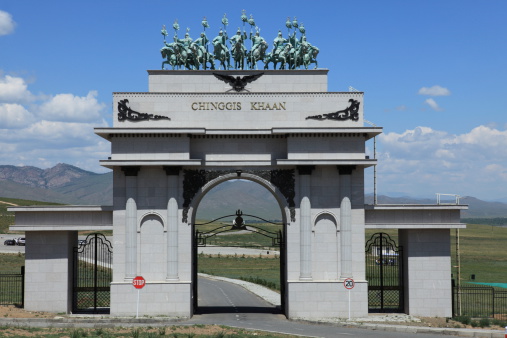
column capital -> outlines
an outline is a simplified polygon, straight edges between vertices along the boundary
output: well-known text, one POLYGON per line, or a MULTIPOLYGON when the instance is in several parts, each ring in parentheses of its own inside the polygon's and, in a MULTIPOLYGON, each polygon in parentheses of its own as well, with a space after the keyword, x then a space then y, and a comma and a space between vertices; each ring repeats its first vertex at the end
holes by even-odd
POLYGON ((164 171, 165 171, 167 176, 175 176, 179 175, 180 170, 181 172, 182 167, 180 166, 163 166, 164 171))
POLYGON ((125 174, 125 176, 137 176, 139 172, 141 167, 139 166, 122 166, 121 169, 125 174))
POLYGON ((312 171, 316 168, 315 167, 314 165, 309 165, 303 166, 303 165, 301 166, 297 166, 297 168, 299 175, 311 175, 312 171))
POLYGON ((337 166, 337 168, 339 172, 340 175, 351 175, 353 170, 357 169, 355 165, 339 165, 341 166, 337 166))

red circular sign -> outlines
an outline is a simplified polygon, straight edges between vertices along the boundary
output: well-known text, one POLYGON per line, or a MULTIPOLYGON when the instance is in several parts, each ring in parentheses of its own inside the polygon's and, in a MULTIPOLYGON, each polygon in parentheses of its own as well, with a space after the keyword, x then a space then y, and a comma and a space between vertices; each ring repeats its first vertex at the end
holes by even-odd
POLYGON ((135 288, 137 289, 141 289, 145 286, 146 282, 144 278, 142 276, 138 276, 134 278, 132 283, 135 288))
POLYGON ((344 280, 344 286, 345 288, 350 290, 350 289, 354 288, 355 284, 354 280, 350 278, 344 280))

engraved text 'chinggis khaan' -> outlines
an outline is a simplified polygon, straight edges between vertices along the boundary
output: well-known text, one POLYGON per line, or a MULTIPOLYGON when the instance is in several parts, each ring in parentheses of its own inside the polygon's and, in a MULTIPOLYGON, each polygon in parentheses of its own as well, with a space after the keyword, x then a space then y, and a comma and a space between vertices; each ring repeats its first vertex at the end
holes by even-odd
MULTIPOLYGON (((193 102, 191 105, 191 109, 195 111, 198 110, 243 110, 242 102, 193 102)), ((250 110, 286 110, 286 102, 250 102, 249 106, 250 110)))

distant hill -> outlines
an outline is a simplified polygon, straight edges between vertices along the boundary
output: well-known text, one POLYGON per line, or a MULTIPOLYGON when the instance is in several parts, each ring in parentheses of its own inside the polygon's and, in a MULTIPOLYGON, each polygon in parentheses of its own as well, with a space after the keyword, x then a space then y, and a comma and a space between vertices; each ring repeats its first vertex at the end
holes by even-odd
POLYGON ((269 220, 281 220, 281 212, 275 199, 268 190, 256 183, 244 180, 233 180, 222 183, 214 188, 204 197, 199 206, 197 212, 197 218, 210 220, 227 215, 234 214, 237 209, 241 209, 244 214, 249 214, 269 220))
MULTIPOLYGON (((0 197, 14 198, 68 204, 99 205, 112 205, 112 172, 101 174, 90 172, 71 165, 61 163, 52 168, 44 169, 29 166, 19 167, 8 165, 0 165, 0 197)), ((219 185, 214 188, 204 197, 199 206, 197 217, 201 219, 211 219, 230 214, 234 214, 237 209, 241 209, 244 214, 250 214, 273 220, 281 218, 281 212, 273 196, 264 188, 258 184, 243 180, 232 180, 219 185)), ((462 211, 462 218, 498 218, 507 217, 507 203, 499 202, 490 202, 467 196, 460 199, 460 203, 468 205, 470 209, 462 211)), ((436 199, 421 199, 409 197, 393 197, 378 195, 378 204, 436 204, 436 199)), ((365 204, 373 204, 373 196, 368 193, 365 197, 365 204)))
POLYGON ((112 173, 100 174, 87 171, 71 165, 61 163, 51 168, 43 169, 31 166, 26 166, 20 167, 9 165, 0 165, 0 197, 16 198, 21 199, 61 203, 67 204, 100 205, 112 205, 112 173))

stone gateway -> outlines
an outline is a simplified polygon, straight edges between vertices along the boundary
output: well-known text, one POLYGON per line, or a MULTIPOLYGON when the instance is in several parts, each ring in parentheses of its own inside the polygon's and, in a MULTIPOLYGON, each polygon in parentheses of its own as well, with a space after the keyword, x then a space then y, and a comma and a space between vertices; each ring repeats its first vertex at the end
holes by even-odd
POLYGON ((368 278, 368 269, 398 267, 395 279, 405 281, 397 286, 397 311, 419 316, 451 316, 450 229, 465 227, 460 222, 461 205, 364 205, 364 169, 376 165, 377 160, 366 156, 365 142, 383 132, 381 127, 364 127, 363 92, 327 92, 327 70, 265 70, 263 75, 238 92, 223 83, 214 74, 241 77, 259 73, 253 70, 148 70, 149 92, 118 92, 113 94, 114 124, 111 128, 96 128, 95 133, 111 143, 111 156, 100 163, 114 172, 114 200, 112 206, 12 207, 16 214, 16 224, 10 229, 26 232, 26 267, 25 308, 34 311, 72 312, 73 306, 73 270, 78 262, 72 259, 72 250, 77 244, 77 230, 112 230, 113 259, 111 284, 103 287, 110 289, 110 312, 112 316, 135 316, 137 297, 132 284, 135 276, 144 276, 146 283, 139 306, 144 315, 191 317, 197 306, 194 240, 194 223, 200 201, 215 186, 226 181, 239 178, 259 183, 274 196, 282 215, 282 301, 284 314, 290 318, 349 317, 348 289, 343 286, 345 281, 354 279, 353 300, 349 310, 352 317, 363 317, 373 308, 372 303, 387 296, 388 289, 368 278), (399 244, 392 246, 390 241, 369 243, 366 253, 365 229, 398 229, 399 244))

